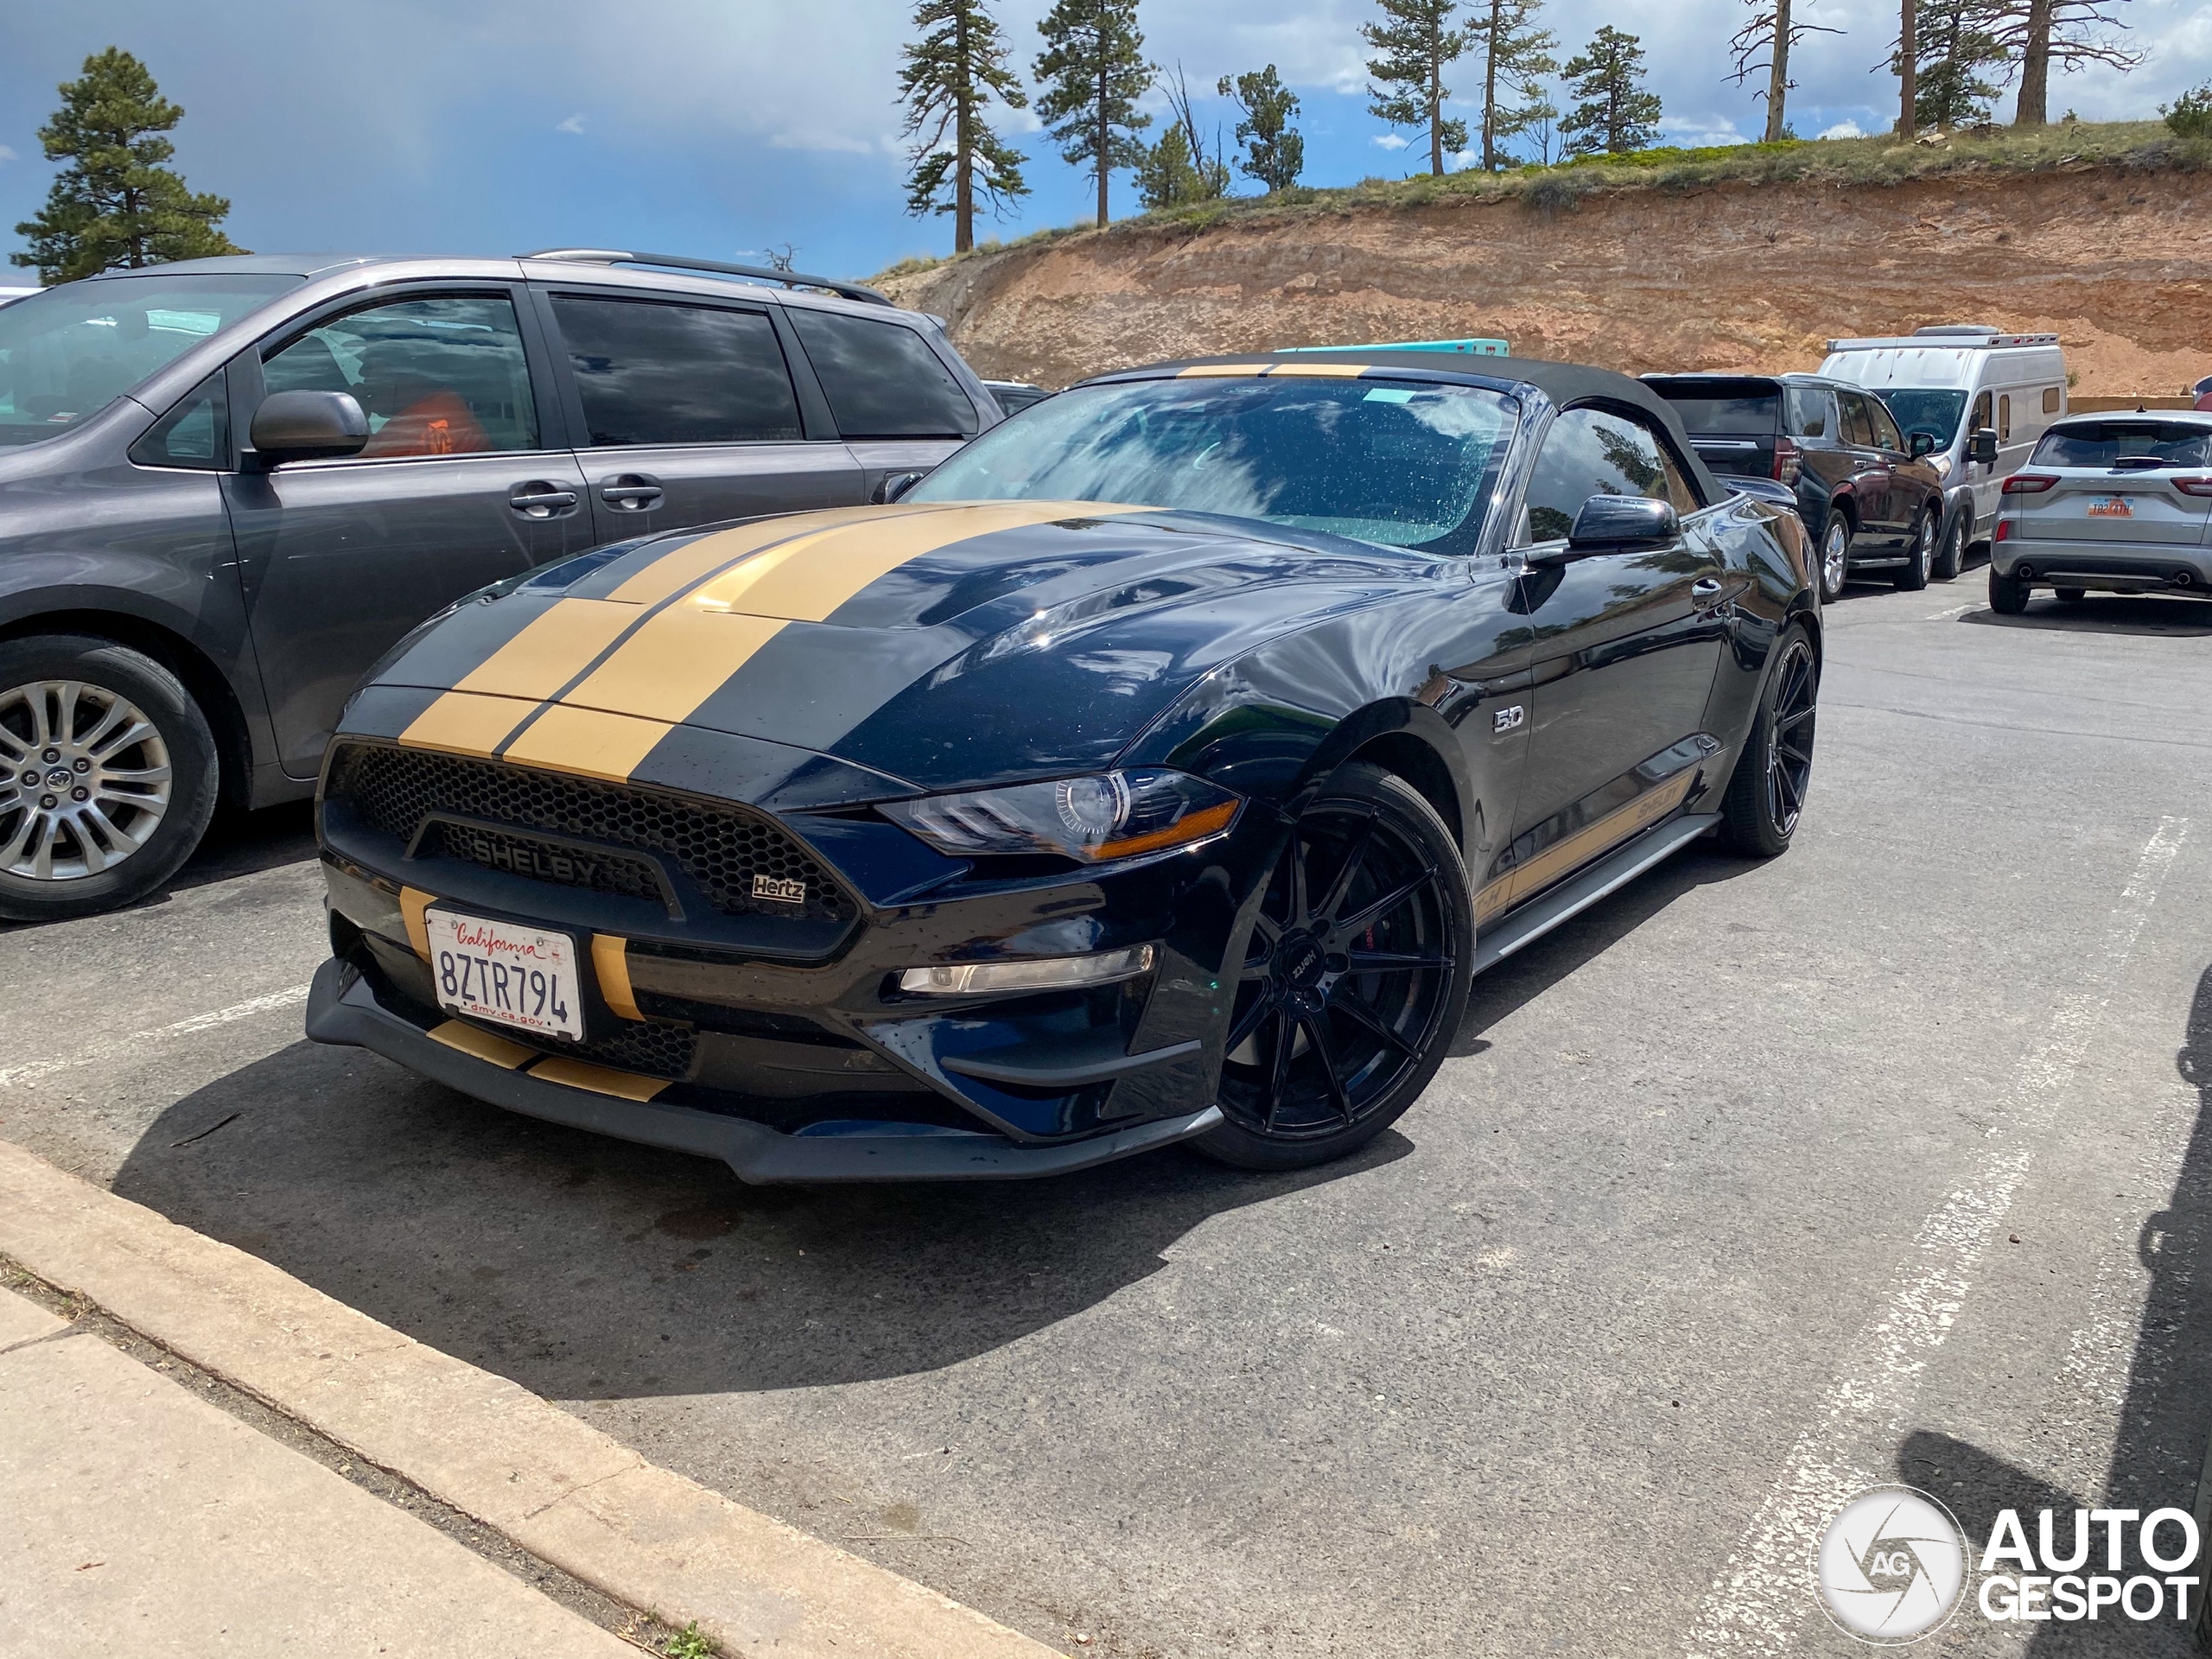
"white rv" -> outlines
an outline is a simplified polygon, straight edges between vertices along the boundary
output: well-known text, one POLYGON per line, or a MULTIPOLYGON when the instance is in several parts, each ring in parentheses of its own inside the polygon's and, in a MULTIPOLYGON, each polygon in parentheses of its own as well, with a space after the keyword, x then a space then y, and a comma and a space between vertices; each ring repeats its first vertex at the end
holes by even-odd
MULTIPOLYGON (((2056 334, 2017 334, 1979 325, 1942 325, 1920 328, 1909 337, 1831 340, 1820 373, 1871 389, 1881 397, 1904 433, 1929 432, 1936 444, 1929 459, 1945 481, 1945 537, 1957 537, 1956 554, 1988 537, 1994 525, 2003 479, 2024 463, 2044 429, 2068 412, 2067 370, 2056 334), (1994 434, 1997 459, 1988 463, 1972 459, 1973 437, 1984 429, 1994 434)), ((1956 569, 1958 561, 1939 556, 1938 563, 1956 569)))

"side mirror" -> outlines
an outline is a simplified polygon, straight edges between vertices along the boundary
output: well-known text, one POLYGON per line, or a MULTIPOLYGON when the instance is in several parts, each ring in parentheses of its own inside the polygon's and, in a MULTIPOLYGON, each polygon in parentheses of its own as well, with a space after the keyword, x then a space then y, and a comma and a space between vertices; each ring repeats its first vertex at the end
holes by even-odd
POLYGON ((1908 449, 1910 456, 1914 459, 1922 458, 1932 453, 1937 445, 1934 435, 1924 431, 1914 431, 1908 435, 1908 449))
POLYGON ((877 486, 871 498, 873 503, 882 505, 895 503, 907 493, 927 475, 924 472, 900 472, 888 474, 877 486))
POLYGON ((343 457, 357 454, 368 442, 370 433, 367 419, 359 404, 350 393, 296 390, 276 392, 264 397, 255 414, 250 430, 250 443, 266 465, 289 461, 343 457))
POLYGON ((1975 430, 1968 438, 1967 458, 1972 462, 1993 466, 1999 458, 1999 439, 1994 429, 1982 428, 1975 430))
POLYGON ((1575 553, 1609 548, 1672 540, 1681 533, 1678 516, 1671 503, 1653 498, 1598 494, 1589 497, 1579 511, 1569 532, 1568 550, 1575 553))

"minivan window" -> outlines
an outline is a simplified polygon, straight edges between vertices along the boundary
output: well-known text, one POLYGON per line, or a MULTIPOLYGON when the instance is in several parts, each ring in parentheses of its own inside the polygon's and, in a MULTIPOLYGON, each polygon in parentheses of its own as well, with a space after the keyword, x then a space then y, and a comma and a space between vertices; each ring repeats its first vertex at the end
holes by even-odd
POLYGON ((505 297, 448 297, 404 301, 364 308, 318 326, 270 356, 263 366, 266 391, 314 390, 351 393, 367 414, 372 434, 361 456, 386 459, 533 449, 538 447, 536 413, 523 343, 512 302, 505 297))
POLYGON ((138 465, 210 470, 226 470, 231 461, 226 372, 219 370, 186 396, 130 448, 130 458, 138 465))
POLYGON ((2165 467, 2196 467, 2212 465, 2212 430, 2193 423, 2107 422, 2065 426, 2046 432, 2033 453, 2031 464, 2069 467, 2113 468, 2126 460, 2165 467))
POLYGON ((975 434, 979 423, 975 408, 957 381, 916 330, 902 324, 794 307, 788 311, 829 402, 841 435, 846 438, 957 437, 975 434))
POLYGON ((760 311, 559 295, 552 302, 583 408, 590 446, 605 447, 796 441, 804 435, 791 378, 771 319, 760 311))
POLYGON ((28 444, 56 435, 87 420, 188 350, 304 281, 292 275, 153 275, 93 279, 55 287, 0 308, 0 447, 28 444))
POLYGON ((1967 403, 1964 391, 1934 389, 1890 389, 1879 395, 1904 433, 1925 432, 1934 438, 1938 449, 1947 449, 1954 443, 1967 403))

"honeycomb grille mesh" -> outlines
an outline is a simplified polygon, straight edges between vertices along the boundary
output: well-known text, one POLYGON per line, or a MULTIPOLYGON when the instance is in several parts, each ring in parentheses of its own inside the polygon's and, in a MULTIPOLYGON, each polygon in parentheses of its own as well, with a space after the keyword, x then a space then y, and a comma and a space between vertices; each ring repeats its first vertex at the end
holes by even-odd
POLYGON ((650 1023, 626 1027, 615 1034, 596 1041, 569 1042, 534 1039, 531 1034, 494 1025, 484 1027, 510 1040, 517 1040, 549 1053, 578 1059, 629 1072, 681 1081, 690 1074, 697 1044, 697 1032, 687 1027, 650 1023))
POLYGON ((427 815, 441 812, 596 842, 632 847, 662 854, 680 866, 714 907, 726 913, 842 922, 854 913, 851 901, 801 845, 773 822, 738 808, 716 806, 661 791, 544 772, 512 765, 418 750, 356 743, 343 746, 331 768, 326 798, 346 802, 367 823, 410 843, 427 815), (758 899, 752 894, 755 878, 804 884, 804 905, 758 899))

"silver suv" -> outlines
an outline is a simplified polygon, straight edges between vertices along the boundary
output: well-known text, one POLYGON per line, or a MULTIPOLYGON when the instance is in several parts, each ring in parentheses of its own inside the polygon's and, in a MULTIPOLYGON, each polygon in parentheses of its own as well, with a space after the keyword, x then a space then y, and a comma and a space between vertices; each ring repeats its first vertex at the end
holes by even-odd
POLYGON ((2062 601, 2079 601, 2092 589, 2126 594, 2157 593, 2212 597, 2212 412, 2161 411, 2075 416, 2055 423, 2042 437, 2027 463, 2005 480, 1990 568, 1990 606, 1999 613, 2019 614, 2034 588, 2051 588, 2062 601))
POLYGON ((871 289, 803 275, 613 251, 570 250, 497 259, 239 257, 118 272, 46 290, 0 310, 0 918, 35 919, 99 911, 142 897, 168 878, 197 845, 219 798, 251 808, 309 795, 339 710, 364 671, 413 626, 467 592, 593 547, 700 524, 868 501, 895 474, 921 473, 1002 415, 932 317, 901 310, 871 289))

